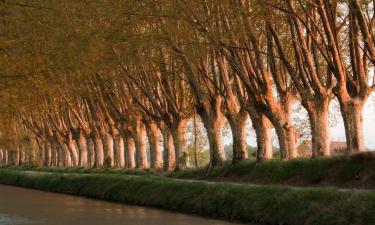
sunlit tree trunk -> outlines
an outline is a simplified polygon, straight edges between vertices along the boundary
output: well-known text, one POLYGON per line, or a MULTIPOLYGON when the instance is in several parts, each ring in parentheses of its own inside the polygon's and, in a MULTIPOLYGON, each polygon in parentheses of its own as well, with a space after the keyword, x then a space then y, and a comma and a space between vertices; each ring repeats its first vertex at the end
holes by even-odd
POLYGON ((125 168, 125 148, 124 141, 121 135, 116 135, 115 140, 115 147, 116 151, 115 151, 117 156, 116 159, 116 166, 120 168, 125 168))
POLYGON ((235 115, 227 117, 232 132, 233 140, 233 157, 232 162, 235 163, 248 158, 248 154, 246 140, 246 124, 248 117, 247 113, 244 111, 242 111, 235 115))
POLYGON ((176 165, 176 169, 183 169, 188 167, 189 165, 189 158, 187 150, 186 141, 186 135, 185 137, 186 131, 186 120, 180 120, 182 121, 178 121, 175 125, 174 123, 171 128, 171 132, 173 139, 175 154, 176 165))
POLYGON ((68 145, 64 144, 63 142, 61 145, 62 150, 63 162, 63 166, 66 167, 71 167, 72 165, 71 154, 70 154, 68 145))
POLYGON ((78 166, 78 153, 75 142, 73 138, 72 133, 69 133, 67 140, 67 145, 70 156, 71 162, 71 166, 78 166))
POLYGON ((102 140, 98 134, 95 131, 93 136, 92 136, 94 147, 94 157, 92 157, 92 160, 94 160, 93 167, 97 168, 101 168, 103 167, 104 159, 104 149, 103 145, 102 140))
POLYGON ((312 142, 312 158, 319 156, 330 156, 330 136, 328 118, 328 113, 329 99, 327 98, 321 101, 312 101, 308 103, 301 103, 307 106, 305 106, 308 113, 310 125, 312 142))
POLYGON ((343 99, 339 99, 340 107, 343 118, 345 129, 346 134, 347 150, 349 152, 364 152, 365 150, 364 140, 363 127, 363 108, 365 100, 356 100, 346 101, 343 99))
POLYGON ((81 130, 79 130, 76 135, 76 138, 75 138, 78 145, 79 153, 79 166, 86 167, 88 167, 88 150, 87 139, 84 134, 81 130))
POLYGON ((5 165, 9 165, 9 154, 8 150, 5 150, 4 153, 4 163, 5 165))
POLYGON ((287 148, 288 158, 292 159, 297 158, 298 154, 297 153, 297 148, 296 144, 297 140, 297 136, 296 138, 297 133, 293 125, 292 118, 292 107, 293 99, 294 98, 287 95, 281 97, 281 107, 284 115, 285 121, 283 128, 284 129, 286 134, 287 148))
POLYGON ((105 157, 106 158, 104 159, 109 161, 109 165, 107 166, 113 167, 114 165, 114 141, 113 137, 110 133, 106 132, 102 132, 104 133, 101 135, 104 148, 105 157))
POLYGON ((135 123, 134 130, 134 139, 136 151, 136 167, 141 169, 146 168, 148 167, 146 145, 145 139, 146 137, 146 130, 144 124, 141 122, 142 121, 137 119, 133 122, 135 123))
POLYGON ((156 123, 152 122, 147 124, 146 123, 146 128, 150 149, 150 164, 151 168, 161 169, 163 167, 163 163, 161 147, 161 136, 159 128, 158 128, 156 123))
POLYGON ((127 137, 126 135, 124 139, 125 147, 125 154, 126 168, 134 168, 136 167, 135 156, 135 143, 134 138, 129 135, 127 137))
POLYGON ((206 130, 209 143, 210 151, 210 160, 209 171, 214 167, 222 165, 225 159, 224 147, 223 142, 223 128, 225 124, 225 119, 224 115, 221 111, 222 97, 218 96, 211 102, 205 102, 204 108, 198 108, 198 113, 200 116, 206 130))
POLYGON ((4 161, 5 157, 4 150, 2 149, 0 149, 0 165, 5 165, 4 161))
POLYGON ((252 125, 254 129, 256 134, 257 148, 257 162, 262 162, 260 161, 272 159, 273 155, 272 143, 271 124, 266 116, 259 112, 253 107, 249 107, 249 114, 252 121, 252 125))

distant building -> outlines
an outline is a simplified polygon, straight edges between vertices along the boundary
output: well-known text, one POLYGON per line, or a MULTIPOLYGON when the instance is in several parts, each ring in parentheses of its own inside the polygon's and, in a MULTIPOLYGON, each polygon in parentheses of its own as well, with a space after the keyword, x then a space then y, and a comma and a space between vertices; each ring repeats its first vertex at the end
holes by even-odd
MULTIPOLYGON (((344 154, 345 151, 347 147, 347 145, 345 141, 331 141, 330 144, 330 150, 332 155, 339 155, 344 154)), ((298 147, 298 153, 299 157, 310 157, 312 154, 312 143, 313 142, 305 140, 307 141, 303 141, 298 147)))

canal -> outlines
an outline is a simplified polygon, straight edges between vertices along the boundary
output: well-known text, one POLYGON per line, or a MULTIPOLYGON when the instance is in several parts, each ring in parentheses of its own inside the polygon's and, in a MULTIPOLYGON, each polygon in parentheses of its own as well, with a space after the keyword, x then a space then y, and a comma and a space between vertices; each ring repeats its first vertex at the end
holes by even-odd
POLYGON ((238 224, 225 221, 215 220, 188 215, 151 208, 113 203, 74 196, 39 191, 10 186, 0 185, 0 225, 121 225, 217 225, 233 225, 238 224))

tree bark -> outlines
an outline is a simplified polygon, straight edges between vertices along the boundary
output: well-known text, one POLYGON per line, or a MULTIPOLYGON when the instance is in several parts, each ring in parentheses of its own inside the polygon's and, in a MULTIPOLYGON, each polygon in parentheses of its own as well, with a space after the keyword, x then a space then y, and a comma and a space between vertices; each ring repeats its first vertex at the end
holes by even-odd
POLYGON ((347 147, 347 153, 361 152, 365 151, 364 139, 363 128, 363 108, 365 100, 354 100, 346 101, 339 98, 340 107, 343 118, 345 128, 347 147))
POLYGON ((137 168, 143 169, 148 167, 147 156, 147 152, 145 140, 146 134, 146 130, 144 125, 140 120, 136 120, 135 123, 135 130, 134 134, 135 136, 134 138, 136 150, 136 164, 137 168))
POLYGON ((245 111, 241 111, 235 115, 229 116, 227 116, 228 122, 229 122, 232 133, 233 139, 233 156, 232 163, 234 164, 240 161, 248 158, 248 154, 246 140, 246 124, 248 117, 247 113, 245 111))
POLYGON ((324 156, 330 156, 330 136, 328 118, 328 113, 329 99, 327 98, 320 101, 316 100, 309 103, 304 104, 309 116, 309 120, 311 127, 312 151, 312 158, 323 155, 324 156))
POLYGON ((86 138, 87 148, 88 146, 87 151, 88 151, 87 154, 87 161, 88 167, 92 168, 94 167, 95 159, 95 145, 92 137, 91 136, 87 136, 86 138))
POLYGON ((94 160, 93 167, 97 168, 101 168, 103 167, 104 159, 104 149, 103 145, 102 140, 99 135, 95 135, 93 136, 94 150, 94 156, 92 159, 94 160))
POLYGON ((71 167, 72 165, 71 156, 69 152, 69 147, 65 144, 63 144, 65 143, 61 144, 62 152, 63 162, 63 166, 66 167, 71 167))
POLYGON ((109 160, 110 162, 108 166, 113 167, 114 165, 114 141, 113 136, 109 133, 103 133, 105 134, 101 135, 103 143, 105 159, 105 161, 109 160))
POLYGON ((287 145, 288 149, 287 147, 288 158, 291 159, 297 158, 298 155, 297 150, 296 144, 297 140, 297 136, 296 138, 297 133, 293 125, 291 115, 292 111, 292 107, 293 97, 286 95, 285 96, 281 96, 281 107, 284 115, 281 116, 285 118, 285 121, 283 125, 283 129, 285 130, 287 145))
POLYGON ((78 144, 79 154, 79 166, 81 166, 87 168, 88 166, 88 148, 87 139, 82 131, 78 131, 77 135, 76 140, 78 144))
POLYGON ((117 157, 116 163, 117 161, 116 166, 120 168, 125 168, 125 147, 123 137, 122 139, 121 135, 116 135, 115 139, 116 153, 117 157))
MULTIPOLYGON (((51 150, 51 160, 50 165, 54 167, 57 166, 57 153, 56 148, 54 143, 50 141, 47 141, 49 146, 50 146, 51 150)), ((34 156, 31 157, 34 158, 34 156)))
POLYGON ((71 166, 78 166, 78 154, 77 150, 72 134, 69 134, 67 142, 67 145, 71 160, 71 166))
POLYGON ((263 162, 261 161, 272 159, 273 155, 272 138, 271 129, 271 124, 267 117, 261 113, 257 111, 256 111, 254 107, 250 107, 249 110, 249 114, 252 121, 252 125, 254 129, 256 134, 257 148, 257 162, 263 162))
POLYGON ((44 167, 48 167, 52 165, 52 159, 51 161, 52 155, 52 148, 51 144, 47 141, 45 141, 44 144, 44 150, 43 165, 44 167))
POLYGON ((163 166, 163 162, 161 148, 160 143, 161 145, 161 140, 160 131, 156 123, 151 122, 147 124, 146 128, 150 149, 150 156, 151 168, 161 169, 163 166))
POLYGON ((0 149, 0 165, 5 165, 4 162, 4 153, 3 149, 0 149))
POLYGON ((196 119, 196 115, 194 112, 194 118, 193 122, 194 128, 194 157, 195 167, 198 168, 199 166, 198 152, 197 145, 198 139, 197 135, 198 137, 197 123, 196 119))
POLYGON ((186 131, 186 120, 182 120, 176 123, 175 125, 171 127, 171 132, 173 139, 174 146, 175 152, 176 165, 176 169, 183 169, 188 167, 189 165, 189 158, 187 149, 186 144, 186 135, 185 137, 186 131))
POLYGON ((4 163, 5 165, 9 165, 9 155, 8 150, 4 150, 4 163))
POLYGON ((64 167, 64 153, 63 153, 64 151, 63 147, 61 145, 56 143, 55 145, 57 153, 58 153, 57 156, 57 166, 60 167, 64 167))
POLYGON ((134 168, 136 167, 135 158, 135 143, 134 138, 130 136, 126 136, 124 139, 125 143, 125 152, 126 168, 134 168))
POLYGON ((164 162, 163 167, 165 171, 171 171, 175 169, 175 152, 174 147, 173 138, 171 134, 167 129, 163 129, 163 148, 164 146, 163 156, 164 160, 162 161, 164 162))
POLYGON ((224 150, 222 132, 225 121, 224 115, 221 111, 222 97, 218 96, 215 99, 215 100, 203 102, 201 107, 198 107, 198 113, 201 118, 207 133, 208 141, 209 139, 210 155, 210 162, 208 172, 214 167, 222 165, 225 159, 225 154, 224 150))
POLYGON ((225 121, 223 116, 218 116, 220 117, 208 118, 202 118, 203 123, 206 130, 209 142, 210 154, 210 160, 209 171, 214 167, 222 165, 225 159, 225 156, 223 142, 223 137, 222 132, 224 125, 224 121, 225 121))

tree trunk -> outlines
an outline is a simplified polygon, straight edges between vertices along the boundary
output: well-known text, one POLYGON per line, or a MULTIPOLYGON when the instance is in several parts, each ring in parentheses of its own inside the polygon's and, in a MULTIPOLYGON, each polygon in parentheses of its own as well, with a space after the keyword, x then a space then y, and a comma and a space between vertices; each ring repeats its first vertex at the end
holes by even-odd
POLYGON ((4 153, 4 163, 5 165, 9 165, 9 154, 8 150, 5 150, 4 153))
MULTIPOLYGON (((37 162, 39 167, 45 167, 45 148, 44 143, 41 139, 37 138, 36 140, 37 146, 37 162)), ((7 151, 6 149, 5 151, 7 151)))
POLYGON ((257 148, 257 162, 262 162, 263 160, 267 160, 272 159, 273 155, 272 138, 271 130, 271 126, 270 122, 266 116, 256 111, 254 107, 249 108, 249 114, 252 121, 252 125, 254 129, 256 134, 257 148))
POLYGON ((88 158, 88 153, 87 148, 88 150, 87 140, 84 134, 80 129, 75 135, 75 137, 74 137, 78 146, 78 156, 79 160, 78 161, 78 165, 87 168, 88 166, 87 160, 88 158))
POLYGON ((340 107, 343 118, 345 128, 347 147, 347 153, 360 152, 364 152, 365 150, 364 140, 363 127, 363 118, 362 113, 365 100, 356 100, 344 101, 339 99, 340 107))
POLYGON ((205 119, 202 118, 202 120, 207 133, 209 143, 210 153, 210 160, 209 171, 214 167, 222 165, 225 159, 225 155, 223 143, 223 137, 222 132, 224 124, 224 117, 215 117, 217 118, 205 119))
POLYGON ((106 166, 113 167, 114 165, 114 141, 113 136, 109 133, 103 133, 105 134, 101 135, 104 148, 105 161, 107 161, 108 159, 109 165, 106 166))
POLYGON ((72 134, 69 134, 68 141, 67 139, 67 144, 69 152, 71 159, 71 165, 74 166, 78 166, 78 152, 73 138, 72 134))
POLYGON ((176 169, 183 169, 188 167, 189 165, 189 158, 187 149, 186 144, 186 135, 185 137, 186 131, 186 121, 184 120, 180 120, 182 121, 177 122, 177 124, 172 125, 171 130, 171 132, 173 139, 175 153, 176 165, 176 169))
POLYGON ((5 165, 4 162, 4 153, 3 149, 0 149, 0 165, 5 165))
POLYGON ((72 165, 71 156, 69 151, 69 147, 65 144, 61 144, 62 150, 63 162, 63 166, 66 167, 71 167, 72 165))
POLYGON ((64 167, 64 151, 63 147, 59 144, 55 144, 56 149, 58 154, 57 155, 57 166, 60 167, 64 167))
POLYGON ((103 167, 104 159, 104 149, 103 145, 102 140, 99 135, 95 135, 94 137, 93 135, 94 150, 94 154, 93 161, 94 159, 93 167, 97 168, 101 168, 103 167))
POLYGON ((175 169, 175 152, 174 147, 173 138, 171 134, 167 129, 163 129, 163 148, 164 146, 163 156, 164 160, 162 161, 164 162, 163 166, 164 170, 169 171, 171 171, 175 169))
POLYGON ((125 143, 125 154, 126 168, 135 168, 136 165, 135 160, 135 147, 134 138, 130 136, 126 136, 124 139, 125 143))
POLYGON ((246 124, 248 116, 246 112, 245 111, 241 111, 235 115, 233 115, 227 116, 227 118, 231 128, 233 139, 233 156, 232 163, 234 164, 240 161, 248 158, 248 154, 246 140, 246 124))
POLYGON ((223 143, 222 131, 225 121, 224 115, 221 111, 222 101, 223 101, 221 97, 217 96, 215 100, 204 102, 201 107, 198 107, 198 113, 201 118, 207 133, 208 141, 209 139, 210 155, 210 163, 208 169, 208 174, 213 167, 220 166, 222 165, 225 159, 225 155, 223 143))
POLYGON ((198 137, 197 123, 196 119, 196 115, 194 112, 194 118, 193 122, 194 128, 194 157, 195 167, 198 168, 199 166, 198 152, 197 145, 198 139, 197 135, 198 137))
POLYGON ((276 126, 273 122, 277 136, 279 144, 280 152, 280 157, 281 159, 285 159, 287 158, 288 150, 288 144, 286 131, 283 126, 282 124, 276 123, 276 126))
POLYGON ((328 115, 329 99, 324 99, 326 100, 313 102, 311 106, 305 107, 308 113, 310 125, 311 125, 312 150, 312 158, 314 158, 321 155, 326 156, 330 156, 330 136, 328 119, 328 115))
POLYGON ((145 140, 146 134, 146 130, 144 125, 140 120, 136 120, 135 123, 135 136, 134 138, 136 150, 136 164, 137 168, 142 168, 140 169, 146 168, 148 167, 147 156, 147 152, 145 140))
POLYGON ((146 127, 147 133, 150 149, 150 156, 151 168, 161 169, 163 166, 163 161, 162 157, 161 146, 160 147, 161 142, 160 131, 156 123, 148 123, 146 127))
POLYGON ((87 161, 88 167, 92 168, 94 167, 95 157, 95 147, 94 143, 93 138, 92 138, 89 136, 86 137, 87 149, 87 161))
POLYGON ((48 143, 51 148, 51 166, 55 167, 56 165, 57 167, 57 152, 56 147, 54 143, 50 141, 48 141, 48 143))
POLYGON ((48 167, 52 165, 52 159, 51 161, 52 155, 52 149, 51 144, 47 141, 45 141, 44 144, 44 150, 43 165, 44 167, 48 167))
POLYGON ((297 150, 296 144, 297 140, 297 136, 296 138, 297 133, 293 125, 292 120, 292 109, 293 97, 291 96, 285 95, 287 96, 281 96, 281 100, 280 104, 281 104, 282 111, 284 115, 280 116, 285 119, 284 123, 283 124, 283 129, 285 130, 287 145, 288 149, 287 147, 288 158, 292 159, 297 158, 298 155, 297 150))
POLYGON ((125 150, 124 141, 121 135, 116 135, 115 139, 116 153, 117 157, 116 163, 117 161, 116 166, 120 168, 125 168, 125 150))

